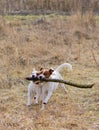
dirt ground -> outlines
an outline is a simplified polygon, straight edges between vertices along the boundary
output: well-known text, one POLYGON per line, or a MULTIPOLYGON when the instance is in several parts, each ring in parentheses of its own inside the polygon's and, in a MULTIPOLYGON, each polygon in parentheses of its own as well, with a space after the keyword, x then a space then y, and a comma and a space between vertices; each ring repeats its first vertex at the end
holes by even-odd
POLYGON ((99 65, 99 42, 98 35, 99 19, 95 20, 95 25, 91 23, 85 28, 85 20, 81 27, 81 21, 76 22, 78 16, 70 18, 62 16, 55 16, 51 15, 43 18, 36 16, 30 16, 24 17, 20 16, 16 17, 12 17, 8 16, 0 18, 1 22, 0 31, 0 130, 99 130, 99 65), (73 69, 70 73, 65 69, 61 72, 65 80, 83 84, 86 83, 95 83, 92 89, 82 89, 67 85, 68 93, 66 94, 63 89, 59 87, 53 94, 53 95, 46 106, 45 110, 41 111, 41 98, 38 105, 34 104, 34 99, 33 104, 29 107, 27 107, 27 87, 29 82, 24 79, 27 76, 31 74, 32 68, 36 68, 37 69, 42 66, 47 68, 51 67, 55 68, 59 65, 64 62, 68 62, 72 64, 73 69), (95 29, 94 31, 92 25, 93 25, 95 29))

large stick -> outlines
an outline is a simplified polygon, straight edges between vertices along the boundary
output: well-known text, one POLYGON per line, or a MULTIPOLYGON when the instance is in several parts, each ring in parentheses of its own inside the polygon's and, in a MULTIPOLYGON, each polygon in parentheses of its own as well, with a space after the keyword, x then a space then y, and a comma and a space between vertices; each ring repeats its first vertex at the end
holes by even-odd
POLYGON ((42 81, 47 82, 57 82, 66 84, 72 86, 79 88, 92 88, 94 84, 95 83, 91 84, 83 84, 73 83, 70 81, 65 81, 61 79, 49 79, 45 78, 39 79, 31 77, 27 77, 26 80, 35 81, 33 82, 38 81, 44 82, 42 81))

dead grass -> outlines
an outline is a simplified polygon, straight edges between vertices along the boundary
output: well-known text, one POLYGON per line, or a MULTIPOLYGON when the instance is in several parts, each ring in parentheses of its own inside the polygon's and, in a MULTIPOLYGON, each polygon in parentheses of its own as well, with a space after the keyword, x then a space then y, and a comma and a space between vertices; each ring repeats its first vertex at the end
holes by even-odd
POLYGON ((98 81, 99 77, 99 69, 96 65, 90 49, 92 46, 97 61, 99 64, 99 44, 98 29, 99 25, 98 16, 95 20, 90 14, 90 20, 87 15, 82 18, 78 15, 73 16, 71 17, 59 16, 52 14, 54 15, 46 16, 35 17, 33 16, 21 17, 15 16, 17 17, 0 17, 0 80, 0 130, 5 130, 3 129, 12 130, 47 130, 45 129, 52 130, 89 130, 87 129, 98 130, 99 128, 99 85, 98 81), (62 73, 65 79, 70 80, 74 82, 86 83, 91 82, 96 82, 94 88, 86 90, 75 88, 68 86, 69 93, 66 95, 62 89, 60 88, 54 93, 46 107, 45 111, 40 111, 41 105, 41 100, 38 106, 33 104, 29 109, 26 105, 27 101, 27 87, 28 83, 23 78, 29 75, 34 67, 38 69, 41 66, 48 68, 52 66, 53 68, 64 62, 68 62, 72 63, 73 67, 73 72, 68 72, 64 70, 62 73), (93 23, 89 22, 92 18, 93 23))

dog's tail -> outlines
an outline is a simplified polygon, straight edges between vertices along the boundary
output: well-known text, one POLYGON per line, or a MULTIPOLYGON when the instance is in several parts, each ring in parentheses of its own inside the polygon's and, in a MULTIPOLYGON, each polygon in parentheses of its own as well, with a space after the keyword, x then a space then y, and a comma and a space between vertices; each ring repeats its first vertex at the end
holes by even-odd
POLYGON ((62 64, 55 69, 55 70, 59 72, 65 67, 69 70, 72 70, 72 65, 68 63, 64 63, 62 64))

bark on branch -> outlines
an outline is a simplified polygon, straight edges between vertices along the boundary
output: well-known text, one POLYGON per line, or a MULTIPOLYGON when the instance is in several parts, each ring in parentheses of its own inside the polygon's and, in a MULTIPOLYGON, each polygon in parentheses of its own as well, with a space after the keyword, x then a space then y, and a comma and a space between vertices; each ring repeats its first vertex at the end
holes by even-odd
POLYGON ((62 83, 72 86, 79 88, 92 88, 94 84, 95 83, 91 84, 82 84, 74 83, 70 81, 65 81, 61 79, 49 79, 45 78, 39 79, 31 77, 26 77, 26 80, 32 81, 36 82, 35 81, 48 82, 55 82, 62 83))

